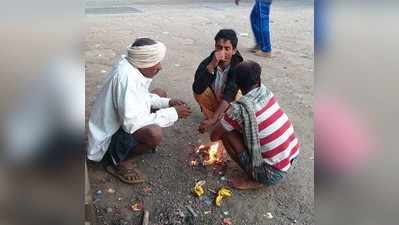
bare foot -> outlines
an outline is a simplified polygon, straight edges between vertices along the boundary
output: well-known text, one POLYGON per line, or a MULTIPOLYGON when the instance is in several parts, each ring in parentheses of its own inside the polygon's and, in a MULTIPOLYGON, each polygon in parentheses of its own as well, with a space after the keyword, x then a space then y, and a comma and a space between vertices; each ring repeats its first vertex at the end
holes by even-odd
POLYGON ((264 185, 260 183, 255 181, 248 178, 242 177, 238 177, 240 178, 231 178, 229 181, 229 182, 233 189, 234 188, 240 190, 246 190, 259 189, 263 187, 264 187, 264 185))
POLYGON ((122 167, 126 169, 132 169, 137 168, 137 164, 132 160, 127 160, 120 162, 119 168, 120 167, 122 167))

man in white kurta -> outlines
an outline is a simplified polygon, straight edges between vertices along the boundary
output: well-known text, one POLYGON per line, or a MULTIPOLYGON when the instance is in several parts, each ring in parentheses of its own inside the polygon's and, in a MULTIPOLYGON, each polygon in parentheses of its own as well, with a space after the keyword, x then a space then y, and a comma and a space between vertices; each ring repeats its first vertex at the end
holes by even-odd
POLYGON ((142 38, 136 40, 131 47, 128 47, 128 56, 122 56, 118 63, 115 64, 112 70, 105 80, 103 87, 97 95, 89 120, 88 153, 88 159, 99 162, 103 160, 107 162, 106 170, 127 183, 136 183, 144 181, 144 176, 135 168, 130 166, 133 164, 127 159, 131 154, 154 148, 162 141, 162 128, 171 126, 180 118, 185 118, 191 113, 186 104, 180 100, 166 98, 166 94, 158 92, 159 95, 151 93, 149 89, 152 79, 161 69, 160 61, 165 57, 166 48, 162 43, 146 38, 142 38))

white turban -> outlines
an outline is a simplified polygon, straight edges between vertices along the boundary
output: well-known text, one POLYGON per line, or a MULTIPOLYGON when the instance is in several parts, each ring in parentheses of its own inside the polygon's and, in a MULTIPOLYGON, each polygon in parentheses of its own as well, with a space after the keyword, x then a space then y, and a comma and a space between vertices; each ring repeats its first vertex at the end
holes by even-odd
POLYGON ((163 43, 159 42, 155 42, 157 43, 152 45, 136 46, 132 46, 128 47, 127 52, 127 59, 131 64, 137 68, 148 68, 153 66, 157 64, 162 61, 165 56, 166 52, 166 47, 163 43))

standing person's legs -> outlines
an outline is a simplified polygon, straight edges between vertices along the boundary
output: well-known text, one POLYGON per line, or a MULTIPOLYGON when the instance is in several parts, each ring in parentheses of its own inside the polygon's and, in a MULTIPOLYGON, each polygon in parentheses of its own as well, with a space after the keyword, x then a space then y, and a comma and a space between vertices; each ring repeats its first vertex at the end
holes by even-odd
POLYGON ((251 25, 255 40, 256 44, 255 50, 256 48, 259 49, 260 49, 261 41, 261 36, 260 31, 261 33, 260 24, 260 19, 259 4, 257 0, 254 5, 250 15, 250 19, 251 25))
POLYGON ((270 38, 269 21, 271 3, 267 3, 259 1, 257 1, 259 5, 260 26, 260 37, 261 49, 259 49, 263 52, 270 52, 272 51, 270 38))

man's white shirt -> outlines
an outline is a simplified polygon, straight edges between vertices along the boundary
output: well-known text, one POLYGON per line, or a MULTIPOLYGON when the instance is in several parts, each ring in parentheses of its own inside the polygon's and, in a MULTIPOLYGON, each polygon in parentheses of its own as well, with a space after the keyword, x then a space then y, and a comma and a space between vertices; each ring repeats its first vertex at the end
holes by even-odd
POLYGON ((121 127, 126 132, 132 134, 139 129, 151 124, 159 125, 161 127, 167 127, 173 125, 178 119, 178 115, 174 107, 169 107, 170 98, 163 98, 149 92, 149 88, 152 80, 143 76, 139 70, 134 67, 122 56, 121 60, 115 65, 106 79, 104 84, 97 96, 93 107, 91 113, 88 125, 89 126, 88 135, 88 159, 95 161, 101 161, 107 150, 111 141, 112 135, 121 127), (151 113, 151 108, 159 109, 155 113, 151 113))

